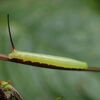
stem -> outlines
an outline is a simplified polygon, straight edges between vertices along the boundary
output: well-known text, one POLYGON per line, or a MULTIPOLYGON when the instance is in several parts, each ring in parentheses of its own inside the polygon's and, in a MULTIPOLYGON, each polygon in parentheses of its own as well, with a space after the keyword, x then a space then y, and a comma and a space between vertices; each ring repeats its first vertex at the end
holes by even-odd
POLYGON ((100 68, 94 67, 88 67, 88 69, 80 69, 66 68, 60 67, 52 66, 54 67, 50 66, 46 66, 48 65, 41 66, 41 64, 39 65, 38 63, 34 63, 32 64, 29 62, 25 62, 19 59, 9 59, 9 57, 5 55, 1 54, 0 55, 0 60, 12 62, 19 63, 27 65, 30 65, 38 67, 47 68, 52 69, 61 70, 74 71, 79 71, 83 72, 81 71, 88 72, 100 72, 100 68))
POLYGON ((5 55, 1 54, 0 55, 0 60, 6 61, 10 61, 9 57, 5 55))

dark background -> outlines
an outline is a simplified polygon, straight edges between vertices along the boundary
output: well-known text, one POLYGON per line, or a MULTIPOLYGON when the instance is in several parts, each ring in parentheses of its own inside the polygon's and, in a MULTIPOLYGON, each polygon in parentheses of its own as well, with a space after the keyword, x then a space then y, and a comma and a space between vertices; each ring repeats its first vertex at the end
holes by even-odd
MULTIPOLYGON (((100 0, 0 0, 0 53, 5 54, 9 54, 11 51, 11 46, 9 40, 6 16, 8 12, 10 15, 10 21, 13 38, 15 44, 17 49, 23 51, 32 52, 43 53, 51 55, 63 56, 85 61, 91 66, 96 67, 100 67, 100 0)), ((13 85, 23 96, 25 100, 100 100, 100 73, 82 72, 73 72, 53 70, 41 68, 33 67, 25 65, 18 64, 0 61, 0 80, 11 81, 13 85)))

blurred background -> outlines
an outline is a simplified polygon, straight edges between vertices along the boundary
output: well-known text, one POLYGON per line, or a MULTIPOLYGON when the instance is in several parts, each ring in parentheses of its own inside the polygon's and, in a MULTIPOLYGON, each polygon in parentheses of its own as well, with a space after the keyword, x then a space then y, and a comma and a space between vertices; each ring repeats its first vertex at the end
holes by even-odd
MULTIPOLYGON (((22 51, 42 53, 46 54, 53 55, 68 57, 80 60, 85 61, 90 65, 88 66, 100 67, 100 0, 0 0, 0 53, 8 55, 11 51, 11 46, 9 40, 6 15, 9 13, 10 15, 10 24, 14 42, 17 49, 22 51)), ((61 71, 49 69, 33 67, 31 66, 0 61, 0 80, 11 81, 13 85, 23 96, 25 100, 100 100, 100 73, 83 72, 61 71)))

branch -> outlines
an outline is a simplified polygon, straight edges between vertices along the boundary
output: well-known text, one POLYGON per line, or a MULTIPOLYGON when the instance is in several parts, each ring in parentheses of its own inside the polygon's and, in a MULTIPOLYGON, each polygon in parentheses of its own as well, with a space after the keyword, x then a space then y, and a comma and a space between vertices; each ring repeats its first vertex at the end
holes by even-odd
POLYGON ((32 63, 28 61, 24 62, 23 60, 17 59, 13 58, 15 59, 9 59, 9 57, 5 55, 1 54, 0 55, 0 60, 12 62, 19 63, 27 65, 30 65, 38 67, 47 68, 52 69, 61 70, 74 71, 79 71, 92 72, 100 72, 100 68, 92 67, 88 67, 88 69, 80 69, 70 68, 66 68, 53 66, 45 65, 44 63, 41 67, 41 64, 37 63, 32 63))
POLYGON ((9 57, 5 55, 1 54, 0 55, 0 60, 6 61, 10 61, 9 57))

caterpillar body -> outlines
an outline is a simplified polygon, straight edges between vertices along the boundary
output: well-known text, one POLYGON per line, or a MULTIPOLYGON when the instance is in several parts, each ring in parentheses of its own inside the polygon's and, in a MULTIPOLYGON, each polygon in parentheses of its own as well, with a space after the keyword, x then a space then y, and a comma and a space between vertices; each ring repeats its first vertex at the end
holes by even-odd
POLYGON ((13 52, 9 54, 9 60, 10 58, 13 62, 15 60, 19 62, 25 63, 31 65, 42 67, 56 69, 64 69, 68 68, 75 69, 87 69, 88 67, 87 63, 80 61, 69 58, 61 57, 57 56, 45 55, 46 54, 31 53, 23 52, 14 50, 13 52))

